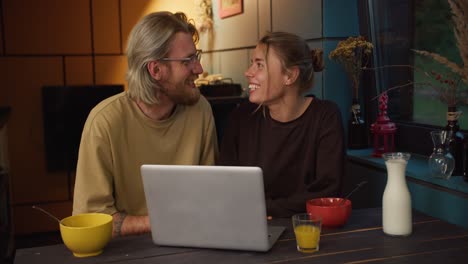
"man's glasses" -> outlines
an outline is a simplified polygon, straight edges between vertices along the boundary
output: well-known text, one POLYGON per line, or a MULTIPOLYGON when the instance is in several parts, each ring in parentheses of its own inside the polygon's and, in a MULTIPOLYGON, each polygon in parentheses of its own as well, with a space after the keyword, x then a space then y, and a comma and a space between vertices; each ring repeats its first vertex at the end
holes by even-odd
POLYGON ((187 65, 195 63, 200 61, 202 53, 202 49, 201 51, 200 49, 195 51, 197 52, 193 55, 189 57, 183 58, 162 58, 159 60, 164 61, 180 61, 184 64, 187 65))

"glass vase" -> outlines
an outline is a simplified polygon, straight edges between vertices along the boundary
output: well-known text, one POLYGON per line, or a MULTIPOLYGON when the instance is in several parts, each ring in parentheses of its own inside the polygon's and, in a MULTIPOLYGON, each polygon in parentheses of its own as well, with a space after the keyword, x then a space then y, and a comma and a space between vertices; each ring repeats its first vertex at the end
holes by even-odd
POLYGON ((430 171, 433 177, 437 178, 448 179, 450 178, 455 167, 455 161, 453 156, 449 150, 449 146, 452 136, 452 131, 441 130, 443 131, 432 131, 430 132, 432 140, 434 145, 433 152, 430 156, 428 162, 430 171))

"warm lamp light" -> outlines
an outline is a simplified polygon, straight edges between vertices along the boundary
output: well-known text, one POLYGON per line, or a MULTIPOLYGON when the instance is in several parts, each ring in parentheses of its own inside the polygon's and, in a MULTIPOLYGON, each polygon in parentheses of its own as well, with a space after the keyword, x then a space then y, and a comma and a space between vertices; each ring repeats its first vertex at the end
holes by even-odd
POLYGON ((387 108, 388 96, 385 91, 379 98, 379 114, 377 118, 376 122, 371 125, 371 132, 373 135, 373 146, 374 150, 372 156, 377 157, 382 157, 382 154, 388 152, 394 152, 394 139, 396 131, 396 127, 395 123, 391 122, 387 114, 387 108))

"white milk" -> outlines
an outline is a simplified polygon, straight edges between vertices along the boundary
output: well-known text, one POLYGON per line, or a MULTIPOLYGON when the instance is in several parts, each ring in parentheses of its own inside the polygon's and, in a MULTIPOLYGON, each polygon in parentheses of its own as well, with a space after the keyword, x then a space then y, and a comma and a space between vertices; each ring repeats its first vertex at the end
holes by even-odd
POLYGON ((386 164, 388 176, 387 183, 384 191, 382 204, 383 218, 383 232, 389 235, 400 236, 406 236, 411 234, 412 230, 412 214, 411 197, 406 183, 405 172, 407 162, 403 159, 390 159, 385 162, 386 164))

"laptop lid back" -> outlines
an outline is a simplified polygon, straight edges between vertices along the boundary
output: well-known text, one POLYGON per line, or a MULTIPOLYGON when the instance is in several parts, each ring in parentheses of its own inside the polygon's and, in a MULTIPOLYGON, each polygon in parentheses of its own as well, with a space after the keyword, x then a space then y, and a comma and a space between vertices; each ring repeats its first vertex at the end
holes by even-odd
POLYGON ((142 165, 141 170, 154 243, 159 245, 174 246, 231 249, 242 250, 267 251, 272 246, 268 239, 267 223, 262 170, 258 167, 202 166, 178 165, 142 165))

